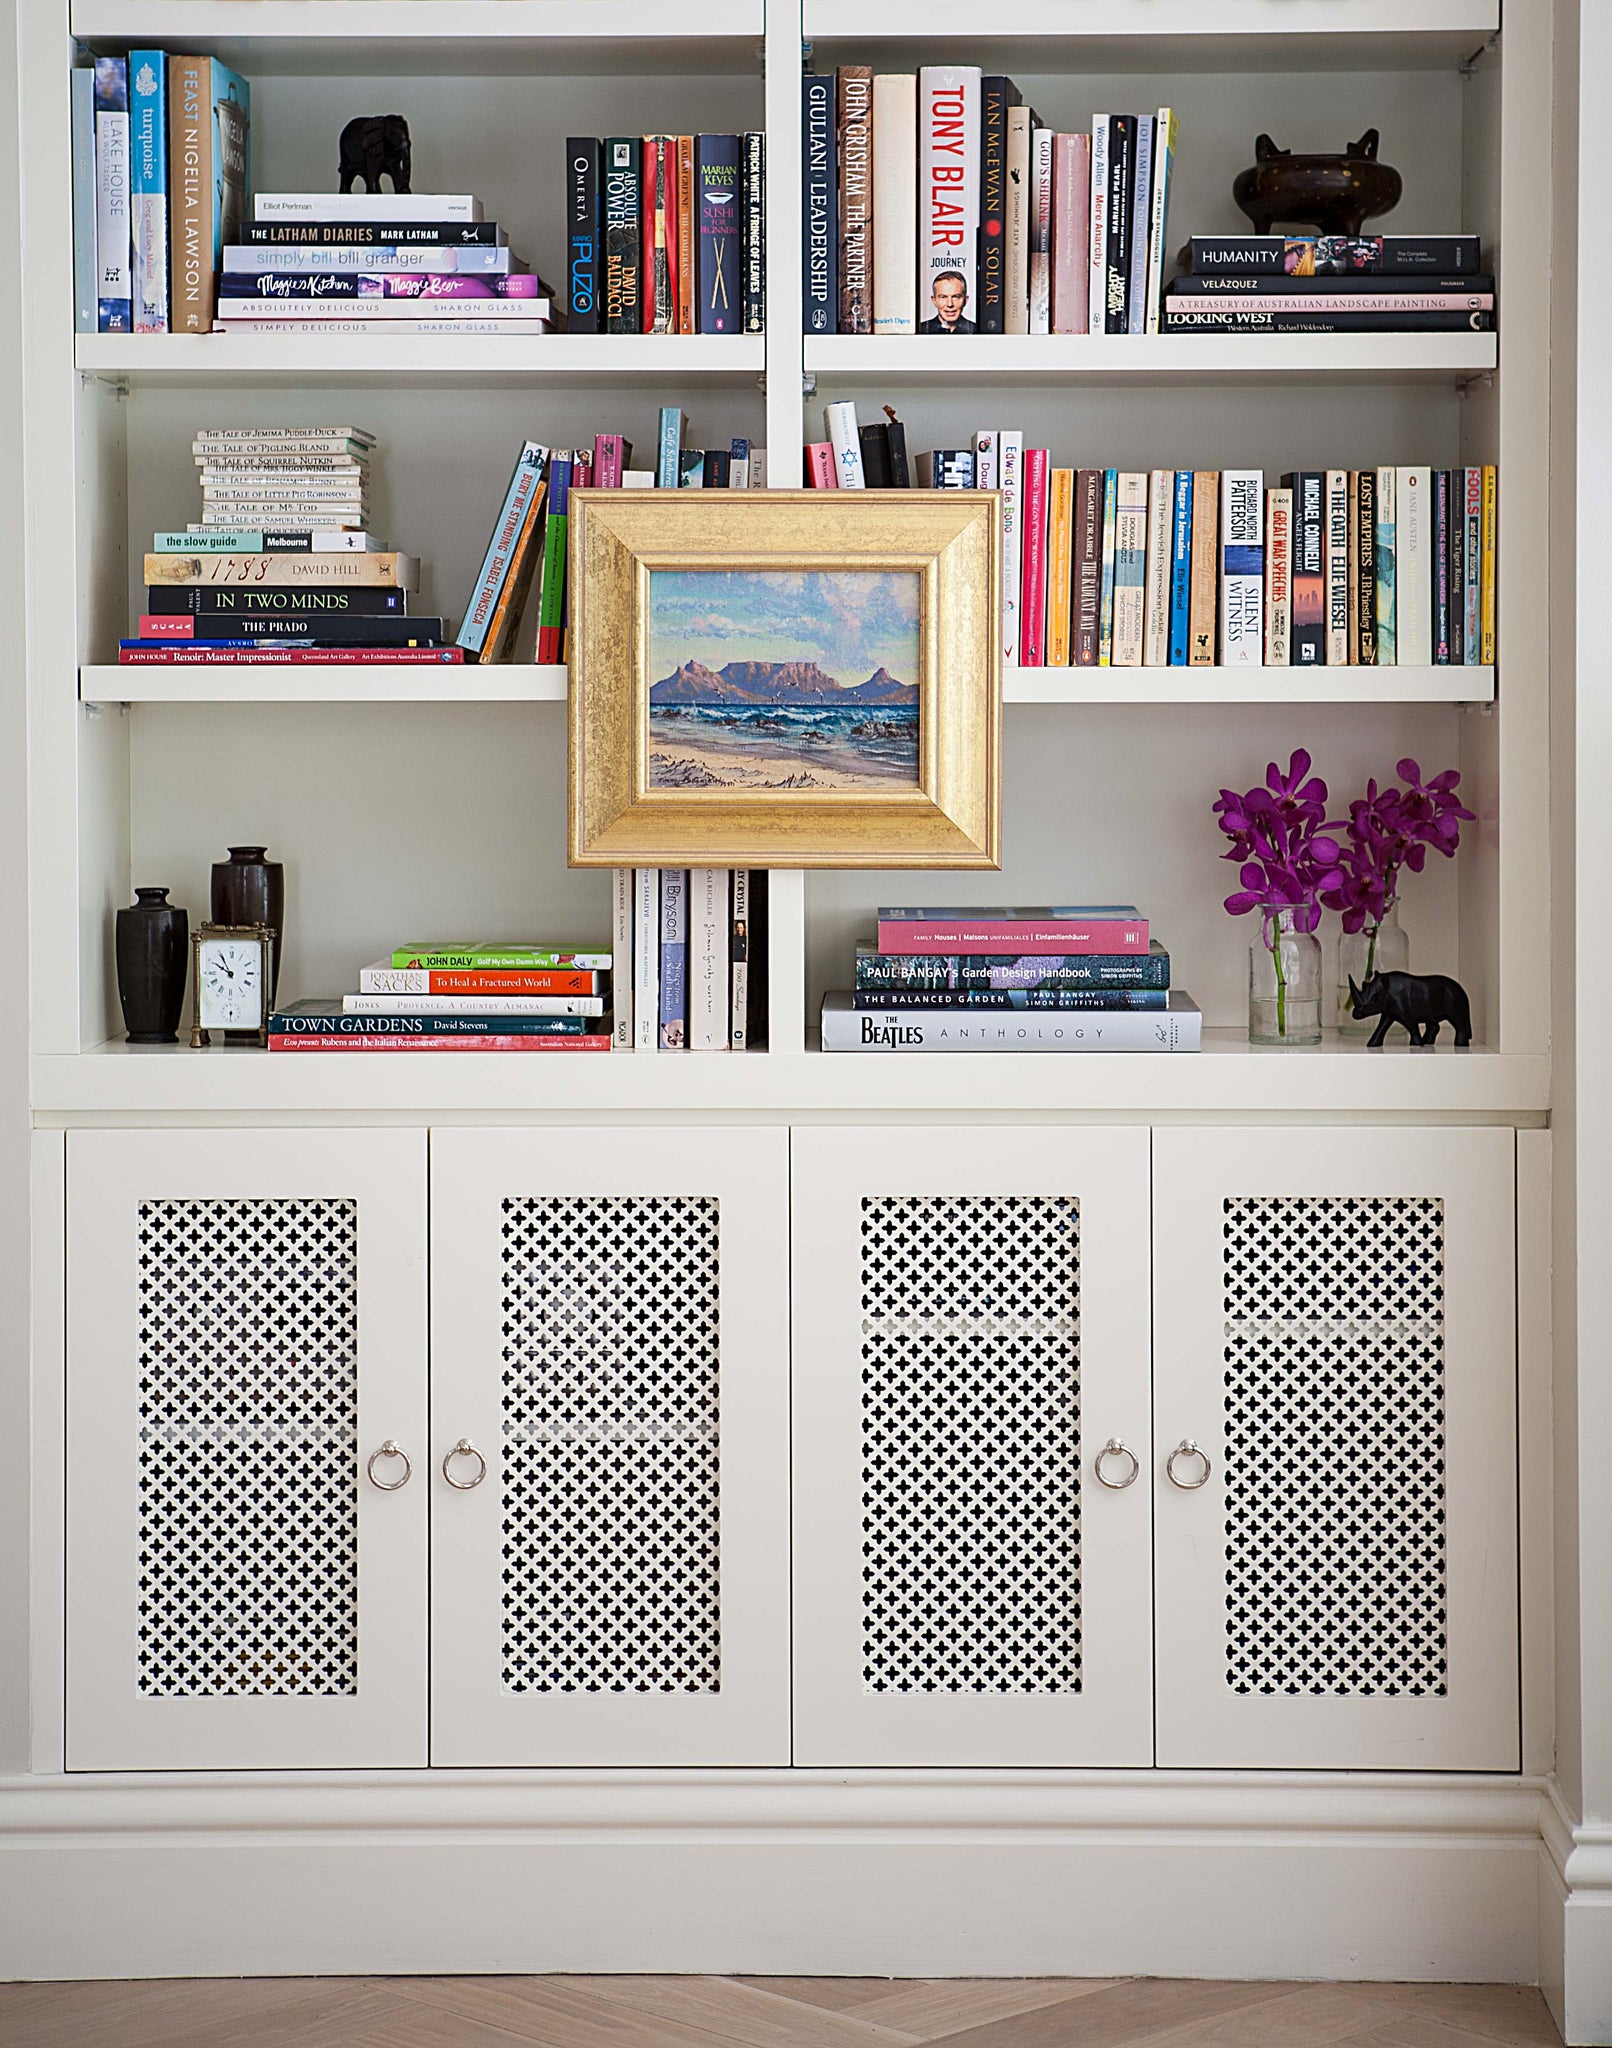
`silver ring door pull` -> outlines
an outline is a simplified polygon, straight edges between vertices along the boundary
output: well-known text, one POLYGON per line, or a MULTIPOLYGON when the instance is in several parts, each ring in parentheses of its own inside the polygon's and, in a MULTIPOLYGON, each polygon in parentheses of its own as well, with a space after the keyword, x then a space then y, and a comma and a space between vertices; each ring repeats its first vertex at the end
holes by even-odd
POLYGON ((1183 1490, 1196 1490, 1207 1483, 1211 1469, 1209 1455, 1193 1440, 1184 1438, 1166 1459, 1166 1475, 1173 1484, 1183 1490), (1196 1477, 1182 1477, 1177 1470, 1177 1460, 1197 1460, 1201 1467, 1196 1477))
POLYGON ((1139 1475, 1140 1465, 1136 1455, 1119 1437, 1111 1437, 1096 1455, 1093 1468, 1096 1477, 1102 1485, 1112 1490, 1122 1490, 1132 1485, 1139 1475), (1105 1469, 1105 1460, 1122 1460, 1117 1477, 1105 1469))
POLYGON ((388 1438, 368 1459, 366 1469, 370 1482, 380 1490, 393 1491, 402 1488, 411 1477, 412 1465, 408 1456, 393 1439, 388 1438), (377 1473, 377 1464, 381 1461, 400 1461, 401 1470, 396 1477, 384 1478, 377 1473))
POLYGON ((449 1485, 457 1490, 470 1490, 480 1485, 487 1475, 487 1461, 482 1452, 467 1438, 461 1437, 445 1455, 442 1462, 443 1477, 449 1485), (463 1459, 474 1460, 475 1470, 467 1477, 455 1477, 455 1461, 463 1459))

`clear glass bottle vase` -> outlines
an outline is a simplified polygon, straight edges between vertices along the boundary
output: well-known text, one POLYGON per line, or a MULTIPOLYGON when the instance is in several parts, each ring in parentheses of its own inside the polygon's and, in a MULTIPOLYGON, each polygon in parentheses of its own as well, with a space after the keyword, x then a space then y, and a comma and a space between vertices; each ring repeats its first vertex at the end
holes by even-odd
POLYGON ((1315 1045, 1321 1041, 1323 975, 1321 945, 1314 931, 1301 929, 1296 921, 1300 913, 1291 908, 1260 911, 1258 930, 1250 945, 1249 1038, 1255 1044, 1278 1046, 1315 1045))
POLYGON ((1390 901, 1379 924, 1365 926, 1357 933, 1343 933, 1339 942, 1337 981, 1337 1029, 1348 1036, 1367 1036, 1379 1021, 1375 1016, 1356 1021, 1352 1012, 1351 978, 1362 989, 1372 974, 1409 969, 1409 940, 1398 920, 1397 898, 1390 901))

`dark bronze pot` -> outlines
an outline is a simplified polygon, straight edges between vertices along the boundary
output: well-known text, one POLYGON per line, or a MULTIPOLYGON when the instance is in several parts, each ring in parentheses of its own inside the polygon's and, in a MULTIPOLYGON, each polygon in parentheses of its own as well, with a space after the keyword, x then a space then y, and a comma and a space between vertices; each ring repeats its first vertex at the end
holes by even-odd
POLYGON ((1269 235, 1277 224, 1309 227, 1324 235, 1360 236, 1365 221, 1393 210, 1403 193, 1400 173, 1377 160, 1378 131, 1373 128, 1339 154, 1296 154, 1278 148, 1266 133, 1256 139, 1256 164, 1238 174, 1233 184, 1233 198, 1259 235, 1269 235))

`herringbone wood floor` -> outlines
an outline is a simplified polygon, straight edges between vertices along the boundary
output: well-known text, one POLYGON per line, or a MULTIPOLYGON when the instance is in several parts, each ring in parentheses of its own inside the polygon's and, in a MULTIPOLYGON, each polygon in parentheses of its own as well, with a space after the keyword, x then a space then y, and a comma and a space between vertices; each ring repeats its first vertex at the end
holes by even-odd
POLYGON ((353 2048, 849 2048, 897 2048, 942 2040, 951 2048, 1343 2048, 1556 2048, 1558 2037, 1538 1992, 1506 1986, 1310 1985, 1132 1980, 942 1980, 539 1976, 535 1977, 203 1980, 0 1985, 0 2048, 353 2048))

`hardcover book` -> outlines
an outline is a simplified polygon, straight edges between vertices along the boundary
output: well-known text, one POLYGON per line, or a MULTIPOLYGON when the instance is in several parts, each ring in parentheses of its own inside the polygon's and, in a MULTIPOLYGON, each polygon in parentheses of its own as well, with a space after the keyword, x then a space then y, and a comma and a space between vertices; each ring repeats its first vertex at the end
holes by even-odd
POLYGON ((351 221, 377 221, 395 224, 440 220, 455 226, 481 221, 481 202, 472 194, 397 193, 388 191, 336 193, 318 191, 256 193, 253 213, 257 222, 297 220, 342 224, 351 221))
POLYGON ((1192 272, 1236 271, 1310 276, 1333 274, 1472 274, 1482 267, 1477 235, 1348 237, 1311 235, 1301 236, 1191 236, 1190 243, 1192 272))
POLYGON ((1138 116, 1136 127, 1135 163, 1130 211, 1130 241, 1126 332, 1135 335, 1145 333, 1147 324, 1146 294, 1148 271, 1148 240, 1152 193, 1154 120, 1150 115, 1138 116))
POLYGON ((543 556, 541 572, 536 658, 539 664, 554 665, 564 661, 565 593, 568 529, 568 497, 575 459, 569 452, 557 451, 549 458, 543 556))
MULTIPOLYGON (((540 444, 526 441, 518 457, 455 641, 472 659, 480 655, 486 645, 491 620, 510 567, 528 506, 541 486, 548 450, 540 444)), ((278 566, 289 568, 295 563, 295 557, 278 566)))
POLYGON ((702 334, 737 333, 740 329, 743 312, 743 281, 740 270, 742 204, 740 138, 736 135, 701 134, 697 139, 695 172, 698 244, 697 278, 699 297, 696 331, 702 334))
POLYGON ((508 232, 497 223, 479 220, 351 218, 329 219, 279 218, 241 222, 230 240, 246 247, 303 247, 323 249, 370 246, 395 246, 479 248, 506 247, 508 232))
POLYGON ((998 991, 975 989, 928 990, 927 989, 857 989, 852 996, 853 1009, 878 1011, 901 1010, 957 1012, 968 1011, 1121 1011, 1164 1010, 1169 1006, 1166 989, 1021 988, 998 991))
POLYGON ((1031 109, 1016 102, 1007 108, 1005 153, 1006 175, 1004 230, 1004 331, 1010 334, 1028 333, 1028 271, 1032 200, 1031 141, 1035 121, 1031 109))
MULTIPOLYGON (((918 152, 918 222, 917 231, 919 332, 972 334, 976 329, 976 266, 980 219, 980 68, 967 66, 924 66, 917 75, 918 152)), ((875 139, 875 177, 879 174, 875 139)))
POLYGON ((872 251, 871 212, 873 197, 872 132, 871 128, 872 72, 866 65, 841 66, 837 74, 837 142, 839 181, 839 333, 868 334, 872 332, 872 251))
POLYGON ((1185 991, 1172 993, 1164 1012, 1112 1010, 1069 1014, 1030 1012, 1001 1016, 988 1013, 926 1013, 908 1010, 858 1011, 850 991, 826 995, 822 1013, 822 1044, 825 1052, 874 1051, 1024 1052, 1200 1051, 1202 1015, 1185 991))
POLYGON ((1023 454, 1023 525, 1020 606, 1020 664, 1025 667, 1046 665, 1045 637, 1047 466, 1048 450, 1028 447, 1023 454))
POLYGON ((1424 666, 1432 664, 1432 507, 1429 471, 1415 466, 1397 468, 1395 482, 1396 545, 1395 610, 1397 664, 1404 666, 1424 666))
POLYGON ((1005 991, 1067 988, 1075 990, 1166 990, 1170 984, 1170 956, 1155 940, 1141 953, 1082 953, 1038 955, 944 953, 928 955, 882 953, 866 945, 856 947, 856 988, 863 991, 920 989, 934 991, 961 990, 1005 991))
POLYGON ((598 137, 571 137, 566 144, 567 265, 568 329, 573 334, 597 334, 602 331, 600 290, 601 276, 601 228, 602 144, 598 137))
POLYGON ((639 137, 610 137, 604 143, 604 249, 605 253, 604 330, 607 334, 633 334, 640 331, 642 312, 641 160, 643 147, 639 137))
POLYGON ((1056 467, 1048 472, 1048 531, 1045 638, 1045 665, 1060 668, 1070 665, 1070 643, 1074 470, 1056 467))
POLYGON ((1052 279, 1052 229, 1055 137, 1050 129, 1034 127, 1031 134, 1031 187, 1028 273, 1029 312, 1028 331, 1032 334, 1051 333, 1052 279))
POLYGON ((1458 473, 1464 482, 1463 567, 1463 621, 1462 650, 1465 665, 1478 665, 1480 653, 1481 599, 1483 531, 1483 469, 1470 466, 1458 473))
POLYGON ((633 901, 632 1042, 635 1053, 653 1053, 659 1051, 660 983, 660 871, 652 869, 633 869, 633 901))
POLYGON ((612 874, 612 962, 611 977, 612 1049, 617 1052, 631 1052, 633 1048, 633 1006, 632 1002, 634 934, 633 927, 634 898, 632 869, 618 868, 612 874))
POLYGON ((730 1030, 730 943, 729 870, 722 868, 696 868, 688 871, 687 923, 687 1041, 690 1051, 728 1050, 730 1030))
POLYGON ((599 951, 547 948, 501 942, 447 942, 443 943, 414 943, 395 948, 389 960, 392 967, 437 970, 579 970, 608 971, 611 965, 611 954, 599 951))
MULTIPOLYGON (((218 587, 244 585, 389 585, 405 591, 419 588, 419 565, 417 559, 390 551, 338 551, 322 546, 294 552, 209 552, 198 544, 195 552, 148 553, 144 558, 143 579, 147 585, 190 584, 218 587)), ((232 533, 220 537, 233 541, 253 536, 232 533)), ((266 541, 285 537, 264 535, 266 541)))
POLYGON ((1020 659, 1022 608, 1023 504, 1023 435, 1021 430, 1002 430, 997 437, 998 488, 1001 494, 1002 551, 1002 610, 1003 660, 1009 665, 1017 664, 1020 659))
POLYGON ((1052 263, 1051 333, 1086 334, 1089 314, 1089 267, 1087 237, 1090 201, 1090 137, 1085 134, 1056 134, 1053 144, 1052 263))
POLYGON ((646 333, 671 333, 676 331, 675 275, 676 191, 676 139, 667 135, 644 136, 641 170, 642 237, 640 247, 641 279, 641 330, 646 333))
POLYGON ((1356 582, 1355 593, 1356 616, 1352 637, 1355 645, 1355 657, 1361 665, 1374 666, 1378 663, 1376 530, 1377 524, 1376 469, 1367 468, 1354 473, 1354 555, 1356 582))
POLYGON ((1179 127, 1177 117, 1170 107, 1161 107, 1156 114, 1153 144, 1153 172, 1150 209, 1148 270, 1147 274, 1145 332, 1156 333, 1160 330, 1164 271, 1172 259, 1166 247, 1168 198, 1179 127))
POLYGON ((1019 104, 1019 91, 1010 79, 1002 76, 982 77, 980 89, 980 216, 976 264, 977 292, 976 323, 979 333, 1001 334, 1006 331, 1007 283, 1007 217, 1008 197, 1007 128, 1009 109, 1019 104))
POLYGON ((831 75, 807 74, 803 80, 803 157, 802 180, 803 237, 803 328, 807 334, 834 334, 838 327, 838 170, 835 137, 835 80, 831 75))
POLYGON ((216 301, 216 282, 223 244, 242 239, 250 177, 250 90, 246 81, 212 58, 176 55, 169 59, 170 271, 170 324, 174 332, 209 333, 216 301))
POLYGON ((1380 466, 1376 472, 1375 533, 1376 586, 1375 617, 1378 665, 1397 666, 1395 583, 1396 578, 1396 469, 1380 466))
POLYGON ((1132 219, 1131 215, 1137 141, 1135 116, 1111 114, 1108 118, 1108 169, 1104 221, 1104 282, 1103 299, 1104 331, 1111 334, 1127 333, 1132 219))
MULTIPOLYGON (((395 968, 387 961, 375 961, 360 971, 360 995, 385 996, 466 995, 496 1000, 505 995, 601 996, 609 992, 610 974, 600 970, 568 969, 459 969, 395 968)), ((630 961, 624 975, 619 958, 613 972, 630 982, 630 961)))
POLYGON ((1104 471, 1090 468, 1076 472, 1072 592, 1073 619, 1072 660, 1076 666, 1097 666, 1102 574, 1102 507, 1104 471))
POLYGON ((1098 666, 1111 666, 1113 658, 1114 591, 1116 564, 1117 510, 1119 473, 1112 468, 1104 471, 1100 581, 1098 646, 1098 666))
POLYGON ((1148 921, 1133 906, 1059 907, 1026 908, 881 908, 878 913, 877 950, 887 954, 993 954, 1146 953, 1149 945, 1148 921))

